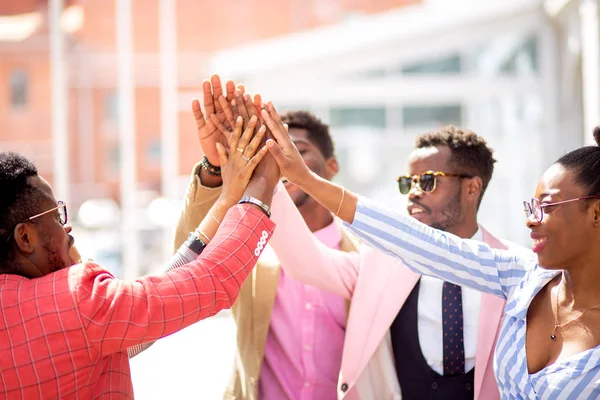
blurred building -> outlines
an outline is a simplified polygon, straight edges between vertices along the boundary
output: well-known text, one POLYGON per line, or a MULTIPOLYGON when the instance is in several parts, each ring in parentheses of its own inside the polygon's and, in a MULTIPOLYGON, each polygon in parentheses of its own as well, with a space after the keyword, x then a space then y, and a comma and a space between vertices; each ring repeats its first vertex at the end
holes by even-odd
MULTIPOLYGON (((468 127, 485 136, 496 151, 498 166, 482 206, 482 220, 497 233, 523 243, 527 240, 520 207, 521 199, 530 198, 540 173, 562 152, 581 145, 591 137, 590 127, 600 120, 598 0, 511 0, 486 2, 475 0, 244 0, 231 3, 209 0, 132 0, 131 22, 123 31, 131 36, 133 79, 133 112, 130 116, 136 139, 130 150, 122 151, 119 96, 118 13, 123 1, 67 0, 59 22, 65 37, 69 193, 65 193, 74 211, 85 199, 98 199, 106 214, 97 213, 91 205, 84 213, 114 224, 125 221, 117 213, 125 189, 134 192, 138 209, 130 220, 134 220, 141 248, 148 249, 156 242, 157 222, 146 216, 145 207, 159 195, 181 197, 190 167, 201 157, 189 108, 191 98, 201 96, 201 81, 214 72, 244 83, 250 92, 258 91, 281 109, 310 109, 331 125, 342 169, 338 180, 352 189, 402 208, 404 200, 397 192, 394 178, 403 172, 416 135, 448 123, 468 127), (135 154, 135 183, 123 189, 119 184, 127 154, 135 154), (173 190, 165 190, 165 183, 175 185, 173 190), (174 148, 164 146, 172 137, 174 148)), ((0 1, 0 102, 0 149, 20 151, 35 160, 44 175, 53 180, 53 157, 49 12, 47 0, 0 1)), ((165 202, 153 208, 173 219, 165 202)))
MULTIPOLYGON (((66 34, 68 102, 68 136, 70 160, 71 203, 76 206, 86 199, 100 197, 119 199, 119 163, 116 22, 116 2, 95 0, 65 0, 61 25, 66 34)), ((177 88, 198 96, 201 92, 201 82, 209 72, 207 68, 214 52, 233 46, 338 22, 355 14, 372 14, 411 3, 416 0, 347 0, 313 1, 287 0, 283 1, 249 0, 232 3, 217 1, 172 0, 176 8, 176 20, 177 88)), ((37 162, 43 174, 52 180, 52 144, 50 94, 50 45, 48 25, 48 1, 37 0, 18 1, 0 0, 0 81, 5 92, 0 98, 0 148, 18 151, 31 157, 37 162)), ((138 189, 161 191, 160 39, 161 27, 159 1, 133 0, 131 25, 135 94, 135 118, 138 189)), ((184 175, 199 157, 193 120, 189 112, 190 97, 181 99, 180 113, 179 172, 184 175)))
POLYGON ((480 212, 481 220, 494 231, 517 242, 529 243, 522 212, 522 200, 531 198, 540 175, 560 154, 591 141, 591 127, 600 122, 598 0, 569 1, 511 0, 486 2, 471 0, 430 0, 376 15, 360 16, 335 25, 266 40, 219 52, 211 61, 210 69, 242 77, 250 91, 258 90, 282 109, 308 108, 330 123, 341 162, 339 181, 353 189, 403 210, 406 199, 398 194, 394 178, 406 172, 406 162, 417 135, 448 123, 470 128, 485 137, 494 149, 498 162, 480 212), (252 59, 259 60, 277 53, 271 63, 241 62, 252 59))
MULTIPOLYGON (((217 70, 210 70, 212 56, 223 49, 340 22, 357 15, 370 15, 414 3, 419 0, 247 0, 230 3, 213 0, 131 0, 131 20, 121 32, 130 37, 133 74, 133 115, 128 115, 136 138, 131 148, 123 149, 120 120, 124 107, 119 98, 119 65, 118 14, 126 0, 62 0, 63 10, 57 22, 64 36, 64 52, 66 105, 63 109, 53 101, 52 85, 61 90, 61 82, 52 76, 52 14, 52 5, 62 1, 24 0, 18 1, 0 0, 0 80, 3 93, 0 97, 0 150, 13 150, 24 154, 35 161, 43 175, 54 185, 57 197, 68 198, 72 220, 76 222, 77 210, 85 200, 94 199, 79 216, 88 217, 82 223, 93 231, 78 230, 79 245, 86 250, 106 248, 104 263, 119 265, 119 249, 114 249, 115 244, 133 243, 146 253, 135 264, 164 258, 155 254, 161 243, 160 230, 171 230, 156 221, 161 215, 148 216, 146 210, 151 202, 161 195, 179 198, 184 192, 190 168, 201 156, 190 111, 190 98, 201 96, 201 81, 217 70), (57 163, 56 118, 60 119, 65 114, 68 163, 57 163), (128 160, 128 154, 134 154, 134 185, 119 186, 123 176, 122 161, 128 160), (165 98, 167 102, 176 102, 167 125, 163 124, 165 98), (126 196, 133 197, 134 209, 118 206, 126 196), (172 82, 166 83, 160 69, 172 68, 172 82), (123 232, 120 225, 133 225, 134 232, 123 232), (170 136, 175 147, 163 148, 170 136), (165 8, 173 10, 173 15, 165 16, 165 8), (165 91, 175 95, 162 98, 165 91)), ((151 208, 172 217, 169 206, 151 208)), ((271 56, 262 61, 269 64, 271 56)), ((169 240, 164 239, 167 250, 169 240)))

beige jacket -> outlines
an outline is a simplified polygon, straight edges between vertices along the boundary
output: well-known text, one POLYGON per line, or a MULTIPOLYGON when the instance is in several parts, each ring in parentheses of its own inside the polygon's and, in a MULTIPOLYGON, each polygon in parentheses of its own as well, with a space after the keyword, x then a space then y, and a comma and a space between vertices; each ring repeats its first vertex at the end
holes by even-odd
MULTIPOLYGON (((231 309, 237 328, 237 343, 235 364, 232 377, 224 395, 224 399, 249 400, 258 400, 258 382, 264 356, 265 346, 270 324, 270 320, 280 273, 280 264, 271 248, 267 247, 261 256, 257 265, 242 287, 238 299, 231 309)), ((197 173, 200 165, 196 165, 192 173, 185 200, 185 204, 177 226, 175 241, 175 249, 179 248, 191 231, 197 227, 221 193, 221 188, 209 188, 202 186, 197 173)), ((356 251, 356 245, 345 232, 343 232, 341 246, 342 251, 356 251)))

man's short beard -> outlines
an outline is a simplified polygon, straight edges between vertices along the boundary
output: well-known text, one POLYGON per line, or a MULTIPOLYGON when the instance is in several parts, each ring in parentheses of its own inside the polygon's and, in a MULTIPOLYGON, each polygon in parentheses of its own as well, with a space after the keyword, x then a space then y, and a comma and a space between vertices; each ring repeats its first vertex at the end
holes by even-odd
POLYGON ((53 244, 50 240, 46 240, 43 245, 44 250, 47 252, 48 262, 51 267, 51 273, 68 267, 70 265, 67 265, 60 255, 60 252, 55 249, 56 246, 53 246, 53 244))
POLYGON ((432 221, 430 227, 444 231, 448 231, 451 227, 455 226, 460 221, 461 213, 461 192, 462 191, 458 190, 456 195, 448 202, 447 206, 443 210, 441 219, 437 221, 432 221))

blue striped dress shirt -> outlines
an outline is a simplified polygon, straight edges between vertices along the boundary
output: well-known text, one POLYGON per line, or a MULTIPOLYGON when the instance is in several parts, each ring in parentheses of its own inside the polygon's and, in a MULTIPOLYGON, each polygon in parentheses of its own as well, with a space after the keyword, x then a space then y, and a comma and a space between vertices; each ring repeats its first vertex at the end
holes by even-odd
POLYGON ((347 226, 368 245, 401 259, 405 265, 417 273, 434 276, 444 280, 471 287, 506 299, 505 313, 494 356, 494 370, 502 399, 600 399, 600 347, 587 350, 550 365, 534 374, 528 373, 525 342, 527 310, 535 295, 561 271, 544 270, 537 265, 537 257, 532 253, 516 253, 511 251, 492 249, 485 243, 462 239, 449 233, 433 229, 412 218, 379 206, 366 198, 360 197, 353 224, 347 226))

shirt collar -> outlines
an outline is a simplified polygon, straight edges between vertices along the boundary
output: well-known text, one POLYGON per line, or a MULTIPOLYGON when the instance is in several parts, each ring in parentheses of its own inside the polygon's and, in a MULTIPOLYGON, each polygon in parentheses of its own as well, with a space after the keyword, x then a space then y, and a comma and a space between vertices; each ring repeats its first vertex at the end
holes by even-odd
POLYGON ((473 235, 471 239, 474 240, 478 241, 483 242, 483 233, 481 228, 478 224, 478 228, 474 235, 473 235))
POLYGON ((563 271, 559 270, 546 270, 537 265, 537 258, 535 255, 526 259, 523 264, 526 270, 525 276, 520 281, 512 290, 507 301, 505 309, 505 314, 522 320, 526 318, 528 309, 535 296, 553 279, 563 271))

